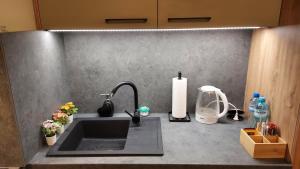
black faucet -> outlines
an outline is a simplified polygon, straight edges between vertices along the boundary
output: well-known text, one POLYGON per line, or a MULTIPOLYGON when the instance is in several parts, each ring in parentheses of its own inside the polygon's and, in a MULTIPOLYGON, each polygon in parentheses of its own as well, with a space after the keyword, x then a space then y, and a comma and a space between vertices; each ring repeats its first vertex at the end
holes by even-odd
POLYGON ((129 113, 129 112, 125 110, 126 113, 132 118, 132 122, 136 125, 139 125, 140 123, 140 113, 138 109, 138 92, 136 87, 133 82, 128 81, 124 81, 124 82, 119 83, 116 87, 115 86, 111 92, 111 98, 114 95, 121 86, 127 85, 131 87, 132 87, 132 88, 134 92, 134 104, 135 108, 134 113, 133 115, 129 113))

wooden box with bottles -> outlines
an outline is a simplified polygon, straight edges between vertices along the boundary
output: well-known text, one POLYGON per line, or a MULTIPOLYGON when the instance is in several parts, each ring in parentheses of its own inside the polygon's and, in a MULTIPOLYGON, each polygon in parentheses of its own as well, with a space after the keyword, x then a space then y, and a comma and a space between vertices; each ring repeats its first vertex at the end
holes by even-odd
POLYGON ((286 151, 287 145, 286 141, 281 138, 282 137, 276 136, 262 135, 260 132, 255 129, 249 128, 245 129, 241 129, 240 134, 240 142, 248 153, 254 158, 285 158, 286 151))

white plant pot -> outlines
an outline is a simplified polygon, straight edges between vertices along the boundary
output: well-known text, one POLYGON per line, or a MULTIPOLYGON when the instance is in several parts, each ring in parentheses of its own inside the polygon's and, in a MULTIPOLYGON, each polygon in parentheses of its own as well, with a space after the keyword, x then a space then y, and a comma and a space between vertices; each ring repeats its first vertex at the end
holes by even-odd
POLYGON ((62 134, 64 131, 65 129, 63 124, 58 130, 58 134, 62 134))
POLYGON ((69 116, 68 117, 68 124, 71 124, 73 121, 73 115, 69 116))
POLYGON ((51 137, 46 137, 47 144, 50 146, 54 145, 56 142, 56 138, 57 140, 56 135, 55 135, 51 137))

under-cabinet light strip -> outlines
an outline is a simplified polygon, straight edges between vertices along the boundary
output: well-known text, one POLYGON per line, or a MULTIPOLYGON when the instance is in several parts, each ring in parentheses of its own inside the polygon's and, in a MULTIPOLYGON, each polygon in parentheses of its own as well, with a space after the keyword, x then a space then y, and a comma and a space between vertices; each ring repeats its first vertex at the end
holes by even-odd
POLYGON ((261 28, 263 27, 251 26, 247 27, 224 27, 206 28, 192 28, 174 29, 52 29, 47 31, 54 32, 159 32, 184 31, 194 31, 213 30, 239 30, 252 29, 256 29, 261 28))

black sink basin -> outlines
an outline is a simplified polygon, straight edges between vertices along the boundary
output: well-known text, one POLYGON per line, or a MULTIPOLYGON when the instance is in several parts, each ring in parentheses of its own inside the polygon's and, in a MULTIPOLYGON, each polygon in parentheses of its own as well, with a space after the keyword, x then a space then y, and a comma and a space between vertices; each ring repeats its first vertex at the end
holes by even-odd
POLYGON ((99 120, 80 120, 74 127, 68 136, 62 143, 58 150, 61 151, 77 151, 75 150, 83 151, 88 150, 86 151, 101 150, 120 150, 124 149, 130 122, 129 120, 101 120, 99 123, 99 120))
POLYGON ((137 155, 163 155, 162 140, 161 133, 160 118, 156 117, 151 117, 142 119, 141 126, 137 127, 131 124, 131 118, 92 118, 94 119, 85 118, 75 119, 73 123, 69 127, 61 136, 55 145, 51 147, 47 155, 48 156, 106 156, 137 155))

